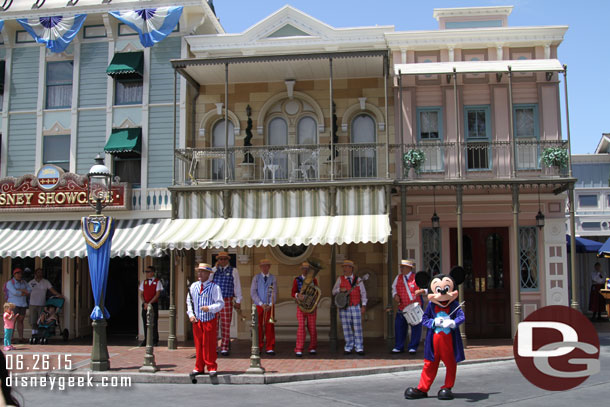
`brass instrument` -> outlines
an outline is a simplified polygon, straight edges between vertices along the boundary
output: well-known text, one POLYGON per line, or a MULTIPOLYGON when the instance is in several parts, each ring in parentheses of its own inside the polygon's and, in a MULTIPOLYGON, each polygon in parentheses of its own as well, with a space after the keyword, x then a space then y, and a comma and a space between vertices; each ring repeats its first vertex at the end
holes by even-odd
POLYGON ((305 296, 301 301, 298 297, 295 299, 297 305, 302 312, 307 313, 313 313, 315 310, 322 296, 322 293, 320 288, 314 284, 314 279, 318 273, 322 268, 318 261, 312 259, 307 261, 311 266, 304 281, 299 294, 305 296))
MULTIPOLYGON (((267 294, 267 304, 271 303, 271 311, 268 323, 272 324, 276 324, 274 323, 277 322, 277 319, 274 320, 273 315, 274 317, 274 309, 275 301, 272 302, 274 295, 274 285, 275 284, 271 283, 268 290, 267 294)), ((266 315, 263 316, 266 317, 266 315)))
POLYGON ((245 321, 246 319, 246 318, 243 314, 241 307, 239 308, 238 309, 236 305, 237 303, 234 298, 232 301, 232 305, 233 307, 236 311, 241 321, 245 321))

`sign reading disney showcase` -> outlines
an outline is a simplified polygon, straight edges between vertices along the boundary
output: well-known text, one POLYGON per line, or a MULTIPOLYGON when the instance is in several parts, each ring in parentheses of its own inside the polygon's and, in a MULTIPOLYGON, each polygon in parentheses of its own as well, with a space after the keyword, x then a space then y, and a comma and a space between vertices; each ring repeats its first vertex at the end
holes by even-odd
MULTIPOLYGON (((88 200, 87 177, 72 173, 66 173, 59 167, 52 165, 43 165, 36 175, 28 174, 18 178, 11 177, 0 179, 0 212, 13 211, 30 211, 69 210, 80 209, 85 210, 90 208, 88 200)), ((107 203, 109 209, 128 209, 127 183, 112 183, 112 193, 107 203)))

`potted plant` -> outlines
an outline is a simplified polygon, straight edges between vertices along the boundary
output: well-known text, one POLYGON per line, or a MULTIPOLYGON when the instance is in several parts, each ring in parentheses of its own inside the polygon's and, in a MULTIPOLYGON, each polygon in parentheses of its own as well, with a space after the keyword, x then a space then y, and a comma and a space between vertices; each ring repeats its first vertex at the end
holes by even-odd
POLYGON ((546 167, 551 168, 557 169, 557 171, 567 168, 568 164, 568 153, 566 149, 561 147, 550 147, 543 150, 540 161, 544 162, 546 167))
POLYGON ((410 149, 404 154, 403 159, 404 165, 407 172, 412 168, 415 173, 419 173, 422 165, 425 160, 425 155, 423 151, 419 149, 410 149))

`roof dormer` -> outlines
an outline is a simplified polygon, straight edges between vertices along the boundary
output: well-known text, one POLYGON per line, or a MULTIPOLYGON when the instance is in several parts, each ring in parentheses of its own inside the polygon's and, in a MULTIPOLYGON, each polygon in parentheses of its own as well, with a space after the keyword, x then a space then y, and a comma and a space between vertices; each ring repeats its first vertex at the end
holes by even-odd
POLYGON ((474 7, 452 8, 442 8, 434 9, 433 16, 439 23, 439 29, 460 29, 508 27, 508 16, 512 13, 513 6, 497 6, 495 7, 474 7))

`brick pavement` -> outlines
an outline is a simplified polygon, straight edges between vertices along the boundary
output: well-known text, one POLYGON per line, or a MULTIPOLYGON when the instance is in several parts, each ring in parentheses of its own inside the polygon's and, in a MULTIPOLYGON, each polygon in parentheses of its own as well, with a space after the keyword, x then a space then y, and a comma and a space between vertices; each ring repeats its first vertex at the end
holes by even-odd
MULTIPOLYGON (((267 373, 300 373, 395 366, 414 365, 423 363, 423 344, 417 354, 412 356, 407 353, 393 355, 386 351, 384 340, 365 338, 366 356, 333 354, 329 350, 328 343, 321 342, 316 356, 305 355, 301 358, 296 358, 293 352, 294 342, 281 342, 276 345, 276 356, 261 355, 261 363, 267 373)), ((83 371, 88 369, 91 343, 81 340, 66 342, 59 340, 53 340, 47 345, 16 344, 17 350, 7 352, 14 365, 13 372, 23 371, 34 372, 66 368, 66 354, 72 365, 72 369, 83 371), (17 358, 23 362, 23 368, 18 370, 16 364, 17 358), (43 369, 44 359, 49 363, 48 369, 43 369)), ((165 346, 155 347, 155 360, 160 372, 171 374, 187 374, 194 368, 194 349, 191 343, 180 343, 177 350, 168 350, 165 346)), ((117 372, 137 372, 144 362, 145 348, 137 347, 137 341, 118 344, 110 342, 109 349, 111 370, 117 372)), ((469 360, 512 357, 512 340, 470 340, 465 357, 469 360)), ((231 356, 218 358, 219 372, 233 374, 243 374, 250 365, 250 341, 233 340, 231 356)))

